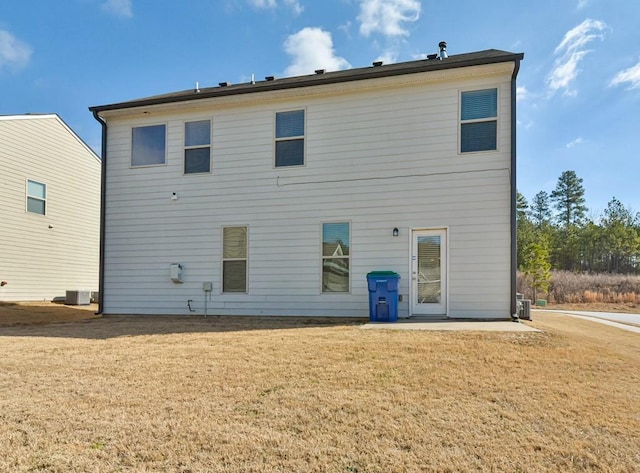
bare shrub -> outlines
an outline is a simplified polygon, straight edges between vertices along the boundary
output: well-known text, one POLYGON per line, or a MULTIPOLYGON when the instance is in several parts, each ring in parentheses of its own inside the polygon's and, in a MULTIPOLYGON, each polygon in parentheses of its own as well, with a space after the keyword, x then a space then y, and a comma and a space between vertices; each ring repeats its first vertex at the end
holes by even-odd
MULTIPOLYGON (((615 303, 640 303, 640 276, 602 273, 592 274, 573 273, 568 271, 552 271, 550 284, 547 299, 553 303, 594 303, 598 302, 615 303)), ((518 272, 517 281, 517 291, 524 294, 525 298, 531 299, 533 295, 533 289, 529 280, 524 274, 518 272)))
POLYGON ((530 278, 522 272, 518 271, 516 279, 516 284, 517 292, 523 294, 525 299, 533 299, 533 290, 530 278))

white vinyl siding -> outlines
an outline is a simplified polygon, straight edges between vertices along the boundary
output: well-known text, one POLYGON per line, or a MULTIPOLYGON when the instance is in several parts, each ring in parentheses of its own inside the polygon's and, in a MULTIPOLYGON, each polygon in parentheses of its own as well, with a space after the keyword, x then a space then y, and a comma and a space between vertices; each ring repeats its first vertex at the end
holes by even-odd
POLYGON ((460 151, 463 153, 483 151, 493 151, 497 149, 497 142, 498 92, 497 88, 461 92, 460 133, 460 151))
POLYGON ((27 212, 34 213, 42 215, 46 215, 46 184, 41 183, 31 180, 27 180, 27 195, 26 202, 27 212))
POLYGON ((157 115, 167 123, 167 165, 149 168, 143 173, 130 173, 128 143, 131 126, 145 126, 145 117, 120 113, 106 117, 109 124, 105 272, 105 313, 188 314, 187 299, 202 300, 202 281, 212 281, 217 296, 209 303, 209 313, 224 315, 267 315, 368 316, 367 272, 387 269, 401 274, 399 316, 409 315, 410 229, 448 228, 449 316, 479 318, 509 317, 510 306, 510 90, 512 69, 479 68, 474 76, 441 72, 431 81, 427 75, 368 82, 367 90, 355 83, 324 86, 317 94, 310 90, 275 91, 252 97, 228 97, 222 106, 184 103, 179 111, 173 105, 157 115), (498 88, 498 151, 459 154, 460 90, 481 89, 498 88), (322 223, 350 222, 350 293, 322 293, 322 223), (274 165, 274 114, 280 111, 305 110, 305 166, 292 173, 274 165), (223 227, 250 227, 250 250, 245 293, 223 292, 223 227), (215 158, 215 173, 183 176, 184 122, 208 118, 212 119, 211 153, 215 158), (166 274, 169 263, 177 261, 185 265, 185 284, 174 285, 166 274), (400 238, 391 236, 394 226, 400 229, 400 238), (173 191, 181 197, 175 202, 169 198, 173 191))
POLYGON ((0 301, 41 301, 65 297, 66 290, 98 290, 100 202, 100 160, 56 115, 0 116, 0 168, 2 172, 2 204, 0 208, 0 278, 8 283, 0 289, 0 301), (27 190, 27 181, 45 184, 46 209, 44 215, 27 212, 26 194, 39 199, 43 194, 34 195, 27 190))

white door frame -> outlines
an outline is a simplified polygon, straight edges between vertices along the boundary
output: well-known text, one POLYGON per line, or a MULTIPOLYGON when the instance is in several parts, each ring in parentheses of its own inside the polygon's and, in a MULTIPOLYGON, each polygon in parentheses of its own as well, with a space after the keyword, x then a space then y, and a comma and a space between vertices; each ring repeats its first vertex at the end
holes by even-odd
POLYGON ((437 228, 415 228, 411 229, 410 243, 409 274, 411 279, 409 295, 410 299, 409 308, 410 312, 410 316, 421 316, 448 317, 449 310, 448 295, 448 290, 449 286, 448 279, 449 269, 448 246, 448 238, 449 232, 447 227, 439 227, 437 228), (441 237, 441 304, 419 304, 417 298, 417 283, 419 275, 417 269, 417 237, 421 235, 437 235, 441 237))

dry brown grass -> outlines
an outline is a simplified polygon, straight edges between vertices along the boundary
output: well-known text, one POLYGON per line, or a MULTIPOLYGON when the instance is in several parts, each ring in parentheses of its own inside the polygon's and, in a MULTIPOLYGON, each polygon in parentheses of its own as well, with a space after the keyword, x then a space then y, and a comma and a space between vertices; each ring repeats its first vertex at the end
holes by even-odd
POLYGON ((45 326, 19 326, 0 328, 0 471, 84 471, 257 472, 261 471, 340 472, 470 471, 515 472, 563 471, 636 472, 640 467, 640 349, 637 334, 550 313, 537 314, 533 323, 545 333, 473 333, 361 330, 354 321, 230 318, 116 317, 45 326))

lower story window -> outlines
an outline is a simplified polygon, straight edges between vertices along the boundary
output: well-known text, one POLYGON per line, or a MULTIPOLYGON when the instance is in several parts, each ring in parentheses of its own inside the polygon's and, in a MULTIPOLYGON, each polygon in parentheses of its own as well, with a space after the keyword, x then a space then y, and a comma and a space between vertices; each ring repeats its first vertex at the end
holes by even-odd
POLYGON ((345 222, 337 223, 324 223, 322 226, 322 292, 327 293, 345 293, 350 291, 350 224, 345 222))
POLYGON ((222 291, 225 293, 247 293, 247 265, 248 261, 247 254, 247 233, 247 227, 223 227, 223 276, 222 291))

